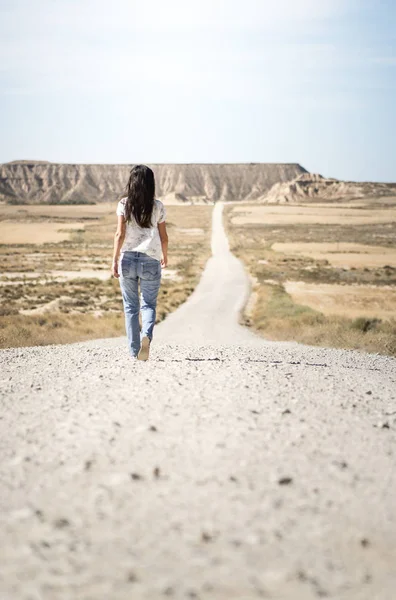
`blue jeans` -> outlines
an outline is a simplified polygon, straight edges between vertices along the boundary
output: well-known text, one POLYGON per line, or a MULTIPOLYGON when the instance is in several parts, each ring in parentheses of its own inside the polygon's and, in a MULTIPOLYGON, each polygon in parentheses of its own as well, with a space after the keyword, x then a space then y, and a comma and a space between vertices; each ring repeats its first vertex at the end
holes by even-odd
POLYGON ((140 349, 142 338, 146 336, 151 340, 153 336, 153 330, 155 323, 157 298, 161 280, 162 269, 160 261, 151 257, 144 253, 135 251, 124 251, 121 256, 119 262, 119 280, 122 294, 125 317, 125 324, 129 349, 132 356, 136 357, 140 349), (139 325, 139 314, 141 310, 142 329, 139 325), (138 287, 140 281, 140 302, 138 287))

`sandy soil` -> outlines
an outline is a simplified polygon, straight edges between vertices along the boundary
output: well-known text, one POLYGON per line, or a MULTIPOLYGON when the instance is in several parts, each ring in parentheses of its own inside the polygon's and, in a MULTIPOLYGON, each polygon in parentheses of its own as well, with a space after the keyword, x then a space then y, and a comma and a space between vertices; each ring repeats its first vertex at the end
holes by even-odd
POLYGON ((8 205, 6 204, 0 205, 0 218, 15 217, 15 214, 20 215, 21 218, 26 218, 30 216, 38 217, 63 218, 86 218, 95 219, 100 216, 108 214, 114 214, 117 206, 117 202, 105 202, 98 204, 86 205, 82 204, 64 205, 58 205, 54 204, 48 205, 43 204, 27 205, 8 205))
MULTIPOLYGON (((108 267, 107 269, 81 269, 78 271, 54 271, 49 270, 41 273, 37 271, 33 273, 27 272, 4 272, 0 274, 0 286, 11 285, 17 285, 25 282, 26 279, 31 280, 36 283, 45 283, 49 281, 64 282, 79 279, 99 279, 103 281, 109 279, 111 276, 111 272, 108 267)), ((176 269, 167 269, 163 274, 163 278, 177 281, 181 279, 176 269)))
POLYGON ((57 346, 12 349, 0 351, 3 411, 0 423, 0 520, 2 547, 0 597, 5 600, 150 600, 160 598, 219 600, 270 598, 305 600, 330 597, 340 600, 393 600, 396 583, 395 453, 396 433, 395 395, 396 361, 385 356, 265 341, 239 326, 236 318, 249 290, 243 265, 230 254, 221 223, 221 204, 214 207, 213 252, 201 281, 189 301, 157 327, 149 363, 131 362, 124 337, 57 346))
POLYGON ((255 224, 311 224, 336 224, 340 225, 355 224, 357 225, 375 223, 390 223, 396 221, 396 210, 392 208, 383 209, 379 211, 371 209, 347 208, 339 208, 335 205, 327 208, 322 208, 318 209, 310 206, 287 206, 283 205, 279 206, 248 206, 234 206, 231 216, 232 224, 236 225, 255 224))
POLYGON ((353 243, 274 243, 271 248, 278 252, 291 255, 299 255, 321 260, 327 260, 332 266, 339 267, 354 267, 358 268, 371 267, 375 268, 389 265, 396 268, 396 249, 379 246, 375 246, 353 243))
POLYGON ((372 208, 374 203, 381 206, 386 206, 395 207, 396 203, 396 196, 372 196, 368 196, 363 199, 351 199, 347 201, 342 201, 338 200, 332 204, 328 202, 310 202, 309 207, 323 207, 328 208, 332 206, 339 208, 345 207, 348 208, 372 208))
POLYGON ((32 244, 55 243, 70 239, 71 230, 85 229, 85 222, 56 223, 44 222, 37 223, 31 222, 31 223, 7 221, 0 221, 0 238, 2 244, 32 244))
POLYGON ((366 317, 375 317, 385 319, 396 318, 396 288, 389 286, 380 287, 364 285, 351 285, 317 284, 300 281, 286 281, 284 285, 285 289, 292 297, 296 303, 303 304, 329 315, 338 315, 353 318, 361 316, 366 317))
POLYGON ((176 228, 176 231, 180 232, 184 234, 195 236, 198 235, 202 235, 204 232, 202 228, 176 228))

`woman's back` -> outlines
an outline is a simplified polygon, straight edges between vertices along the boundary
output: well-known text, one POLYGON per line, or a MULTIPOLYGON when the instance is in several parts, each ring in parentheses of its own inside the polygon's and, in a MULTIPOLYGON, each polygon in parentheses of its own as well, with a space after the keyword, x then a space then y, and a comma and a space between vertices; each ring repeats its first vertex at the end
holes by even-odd
MULTIPOLYGON (((155 259, 161 260, 162 248, 158 228, 158 224, 164 222, 166 218, 166 209, 161 201, 155 199, 153 209, 151 220, 152 227, 140 227, 132 215, 130 221, 126 223, 126 230, 124 242, 121 249, 121 253, 127 251, 136 251, 145 253, 155 259)), ((116 212, 118 216, 124 216, 127 196, 119 201, 116 212)))

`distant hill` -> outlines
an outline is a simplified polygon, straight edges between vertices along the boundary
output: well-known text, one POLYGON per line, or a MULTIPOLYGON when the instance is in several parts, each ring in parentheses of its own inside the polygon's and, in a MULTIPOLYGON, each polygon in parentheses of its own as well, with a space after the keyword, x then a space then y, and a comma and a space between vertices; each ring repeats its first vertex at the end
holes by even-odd
POLYGON ((291 203, 315 201, 333 201, 396 196, 396 183, 355 182, 336 180, 338 179, 325 178, 318 174, 312 174, 307 172, 297 176, 294 180, 287 182, 278 182, 257 201, 267 203, 291 203))
MULTIPOLYGON (((118 200, 124 191, 132 165, 59 164, 42 161, 23 161, 10 162, 0 166, 0 200, 9 203, 42 203, 49 204, 107 202, 118 200)), ((220 200, 238 201, 249 200, 254 201, 268 192, 274 184, 288 182, 307 172, 304 168, 297 164, 245 163, 247 164, 151 164, 156 176, 156 195, 170 203, 210 202, 220 200)))

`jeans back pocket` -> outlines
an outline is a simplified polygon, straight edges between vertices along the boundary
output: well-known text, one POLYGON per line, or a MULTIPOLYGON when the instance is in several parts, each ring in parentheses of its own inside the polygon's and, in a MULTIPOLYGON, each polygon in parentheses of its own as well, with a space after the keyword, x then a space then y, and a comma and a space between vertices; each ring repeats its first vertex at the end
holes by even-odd
POLYGON ((125 255, 121 257, 120 264, 120 275, 124 277, 136 277, 136 261, 125 255))
POLYGON ((154 261, 142 262, 142 278, 144 279, 153 280, 158 279, 161 275, 161 266, 160 261, 152 260, 154 261))

